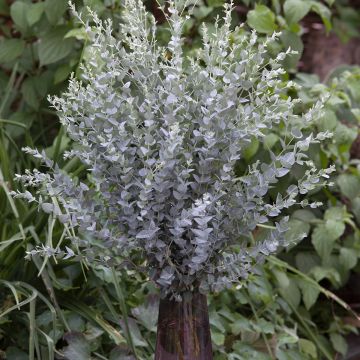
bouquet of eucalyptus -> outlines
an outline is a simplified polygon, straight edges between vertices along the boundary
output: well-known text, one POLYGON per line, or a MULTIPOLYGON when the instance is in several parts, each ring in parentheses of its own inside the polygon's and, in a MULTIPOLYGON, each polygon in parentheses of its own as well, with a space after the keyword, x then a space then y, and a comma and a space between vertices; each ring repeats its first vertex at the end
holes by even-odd
POLYGON ((90 43, 88 55, 82 66, 82 79, 71 78, 67 91, 60 97, 52 97, 51 102, 74 145, 64 156, 78 158, 88 169, 88 179, 82 182, 69 176, 41 152, 26 148, 27 152, 42 160, 50 171, 43 173, 36 169, 18 177, 25 185, 37 188, 35 195, 27 191, 14 195, 38 203, 39 207, 64 224, 64 233, 77 250, 41 248, 32 251, 65 257, 78 256, 88 262, 99 261, 112 265, 120 259, 141 264, 150 278, 159 286, 163 298, 184 302, 191 293, 204 293, 210 290, 218 291, 248 276, 254 265, 281 246, 286 246, 285 235, 288 228, 286 210, 293 206, 319 206, 305 199, 304 195, 317 187, 326 185, 333 168, 317 170, 306 154, 309 145, 323 140, 332 135, 326 132, 313 135, 303 130, 320 116, 323 103, 319 101, 310 111, 300 116, 293 112, 298 100, 285 95, 295 84, 283 81, 281 63, 291 50, 280 53, 274 58, 269 56, 267 46, 277 39, 277 34, 260 41, 254 32, 250 34, 231 26, 232 3, 225 5, 224 17, 217 20, 212 31, 203 26, 203 46, 191 57, 184 56, 182 30, 192 6, 171 0, 164 11, 169 25, 170 39, 165 47, 156 42, 156 24, 140 0, 125 0, 122 29, 115 38, 110 21, 101 22, 94 13, 91 22, 83 22, 90 43), (235 175, 234 168, 254 139, 266 145, 267 133, 272 127, 282 127, 279 152, 271 152, 268 161, 256 161, 240 176, 235 175), (272 186, 297 166, 303 173, 301 180, 285 188, 274 198, 268 195, 272 186), (253 232, 259 227, 268 228, 266 235, 261 241, 254 239, 253 232))

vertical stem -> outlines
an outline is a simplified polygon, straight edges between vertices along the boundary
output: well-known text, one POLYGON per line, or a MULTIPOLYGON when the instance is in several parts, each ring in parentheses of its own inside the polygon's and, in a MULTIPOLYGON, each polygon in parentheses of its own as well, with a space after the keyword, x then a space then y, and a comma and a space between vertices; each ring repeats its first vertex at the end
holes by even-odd
POLYGON ((181 302, 177 302, 166 298, 160 301, 157 340, 156 347, 155 360, 212 360, 212 353, 211 338, 206 296, 197 292, 184 294, 181 302))

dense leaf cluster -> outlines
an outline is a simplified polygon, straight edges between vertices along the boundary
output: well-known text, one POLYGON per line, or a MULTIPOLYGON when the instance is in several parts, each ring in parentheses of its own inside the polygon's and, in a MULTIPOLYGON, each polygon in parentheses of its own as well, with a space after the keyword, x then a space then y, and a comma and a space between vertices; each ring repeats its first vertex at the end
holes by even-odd
POLYGON ((232 5, 226 5, 224 18, 217 20, 214 33, 203 30, 203 46, 193 58, 184 58, 182 47, 182 28, 186 18, 180 16, 180 10, 173 2, 168 9, 171 38, 166 48, 156 44, 154 21, 140 1, 128 0, 125 5, 124 22, 119 40, 113 37, 110 22, 102 22, 94 15, 95 27, 85 26, 91 41, 91 60, 84 64, 83 82, 71 78, 68 91, 61 96, 51 99, 67 132, 77 145, 67 156, 79 158, 89 169, 89 184, 77 183, 38 152, 26 149, 36 157, 42 158, 53 171, 52 175, 35 171, 19 177, 28 185, 40 186, 38 200, 28 193, 15 195, 37 201, 44 211, 56 216, 66 225, 67 235, 91 257, 101 254, 85 238, 92 237, 100 240, 101 247, 111 248, 115 254, 131 258, 134 251, 141 249, 147 262, 150 277, 156 281, 165 292, 178 292, 199 285, 203 290, 224 288, 239 278, 246 278, 253 264, 285 243, 284 235, 288 229, 283 210, 300 203, 298 197, 326 183, 332 168, 318 171, 305 153, 310 145, 331 136, 330 132, 304 135, 300 129, 320 115, 321 101, 302 116, 295 115, 293 109, 297 102, 284 94, 295 84, 288 82, 285 86, 279 77, 284 73, 279 64, 287 54, 282 52, 274 59, 266 59, 267 44, 276 38, 276 34, 264 42, 258 42, 255 33, 241 36, 235 43, 232 39, 237 33, 230 30, 232 5), (254 137, 262 142, 268 129, 280 124, 285 128, 279 153, 271 153, 270 161, 251 164, 244 176, 234 177, 234 166, 254 137), (279 192, 275 202, 268 202, 266 196, 273 185, 295 166, 304 167, 304 175, 300 180, 279 192), (264 223, 271 229, 263 241, 247 246, 253 230, 264 223), (235 253, 230 246, 240 243, 241 247, 235 253), (48 196, 53 202, 43 202, 48 196), (74 229, 79 230, 79 239, 74 229))

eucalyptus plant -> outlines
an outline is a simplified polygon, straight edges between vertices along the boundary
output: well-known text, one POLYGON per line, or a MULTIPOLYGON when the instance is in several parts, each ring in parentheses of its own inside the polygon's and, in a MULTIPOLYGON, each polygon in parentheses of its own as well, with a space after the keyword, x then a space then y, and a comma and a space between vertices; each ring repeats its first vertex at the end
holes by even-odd
POLYGON ((181 292, 199 287, 201 291, 219 290, 247 277, 254 265, 281 246, 286 246, 285 235, 288 229, 287 209, 293 206, 316 206, 320 203, 311 203, 303 196, 317 187, 327 185, 332 168, 318 170, 306 154, 310 144, 319 142, 332 135, 328 132, 319 132, 316 136, 303 130, 322 114, 323 100, 318 101, 308 112, 297 116, 293 110, 299 100, 285 94, 297 84, 282 81, 282 61, 292 50, 280 53, 274 58, 269 57, 267 47, 278 37, 276 33, 264 40, 259 40, 255 32, 245 33, 239 28, 232 30, 231 23, 232 3, 224 5, 224 17, 216 20, 214 30, 202 29, 203 45, 192 58, 183 55, 182 31, 191 7, 171 0, 164 12, 169 23, 170 40, 166 47, 156 44, 156 23, 140 0, 125 0, 121 30, 115 37, 110 20, 102 21, 93 13, 90 21, 82 20, 90 45, 82 66, 82 78, 71 77, 67 92, 50 100, 68 134, 74 142, 73 149, 64 155, 68 158, 76 157, 87 166, 88 175, 86 181, 71 177, 41 152, 26 147, 25 151, 40 159, 47 168, 47 173, 35 169, 17 177, 24 185, 37 188, 34 194, 28 191, 14 193, 14 197, 25 198, 64 224, 64 237, 72 242, 72 248, 61 249, 61 244, 36 249, 28 254, 40 253, 62 257, 77 257, 91 262, 101 261, 111 266, 120 259, 139 265, 160 286, 163 295, 181 296, 181 292), (282 128, 281 150, 276 153, 270 152, 269 161, 255 161, 240 177, 235 175, 234 168, 254 139, 266 144, 266 134, 273 126, 282 128), (273 200, 269 194, 273 185, 295 168, 304 173, 299 181, 285 188, 273 200), (269 229, 264 239, 255 241, 252 235, 257 226, 269 229))

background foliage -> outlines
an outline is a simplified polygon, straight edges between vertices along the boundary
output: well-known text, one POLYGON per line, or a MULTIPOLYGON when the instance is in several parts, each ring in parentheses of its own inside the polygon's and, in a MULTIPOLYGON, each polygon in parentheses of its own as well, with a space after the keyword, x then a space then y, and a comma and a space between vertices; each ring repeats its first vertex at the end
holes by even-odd
MULTIPOLYGON (((47 95, 60 93, 65 87, 69 74, 73 71, 79 76, 78 61, 87 55, 84 33, 69 15, 66 0, 50 0, 34 2, 22 0, 10 1, 0 0, 0 240, 0 359, 50 359, 55 358, 80 359, 150 359, 154 350, 157 315, 157 289, 136 273, 121 271, 115 274, 99 266, 87 269, 68 261, 44 261, 38 257, 33 263, 24 259, 25 252, 40 244, 56 244, 60 240, 61 230, 34 208, 20 201, 12 201, 8 193, 18 186, 13 180, 15 174, 38 165, 20 151, 22 146, 44 148, 47 154, 76 176, 81 176, 84 169, 75 161, 62 162, 60 154, 71 145, 48 106, 47 95)), ((357 139, 360 116, 360 68, 343 66, 328 76, 326 83, 321 83, 315 74, 296 73, 303 46, 302 37, 308 16, 319 16, 328 32, 332 29, 344 40, 358 35, 359 10, 349 1, 316 1, 288 0, 257 1, 237 1, 233 22, 246 21, 244 32, 253 28, 265 35, 275 30, 282 31, 281 40, 273 49, 274 54, 280 49, 290 45, 299 52, 284 64, 289 72, 284 82, 291 78, 303 85, 302 91, 288 94, 302 99, 307 108, 324 92, 332 93, 322 120, 313 125, 315 131, 331 130, 335 134, 333 139, 320 147, 313 146, 312 157, 323 168, 334 162, 337 168, 334 187, 313 194, 314 200, 322 200, 326 205, 321 210, 300 210, 291 214, 292 233, 307 231, 308 237, 301 243, 271 259, 250 279, 248 288, 235 288, 210 297, 212 335, 217 359, 334 359, 337 353, 355 359, 356 348, 347 351, 346 335, 355 331, 358 322, 347 305, 336 295, 360 269, 359 261, 360 187, 359 147, 357 139)), ((186 47, 189 52, 199 45, 200 24, 205 21, 210 25, 221 10, 222 0, 200 1, 186 28, 186 47)), ((77 7, 90 6, 103 17, 111 17, 116 25, 120 20, 121 10, 120 1, 78 0, 77 7)), ((249 162, 267 155, 262 147, 254 141, 245 154, 249 162)), ((152 1, 146 1, 147 6, 157 15, 160 31, 159 40, 166 39, 166 24, 152 1)), ((279 128, 268 139, 270 147, 277 146, 279 128)), ((239 163, 239 173, 247 163, 239 163)))

